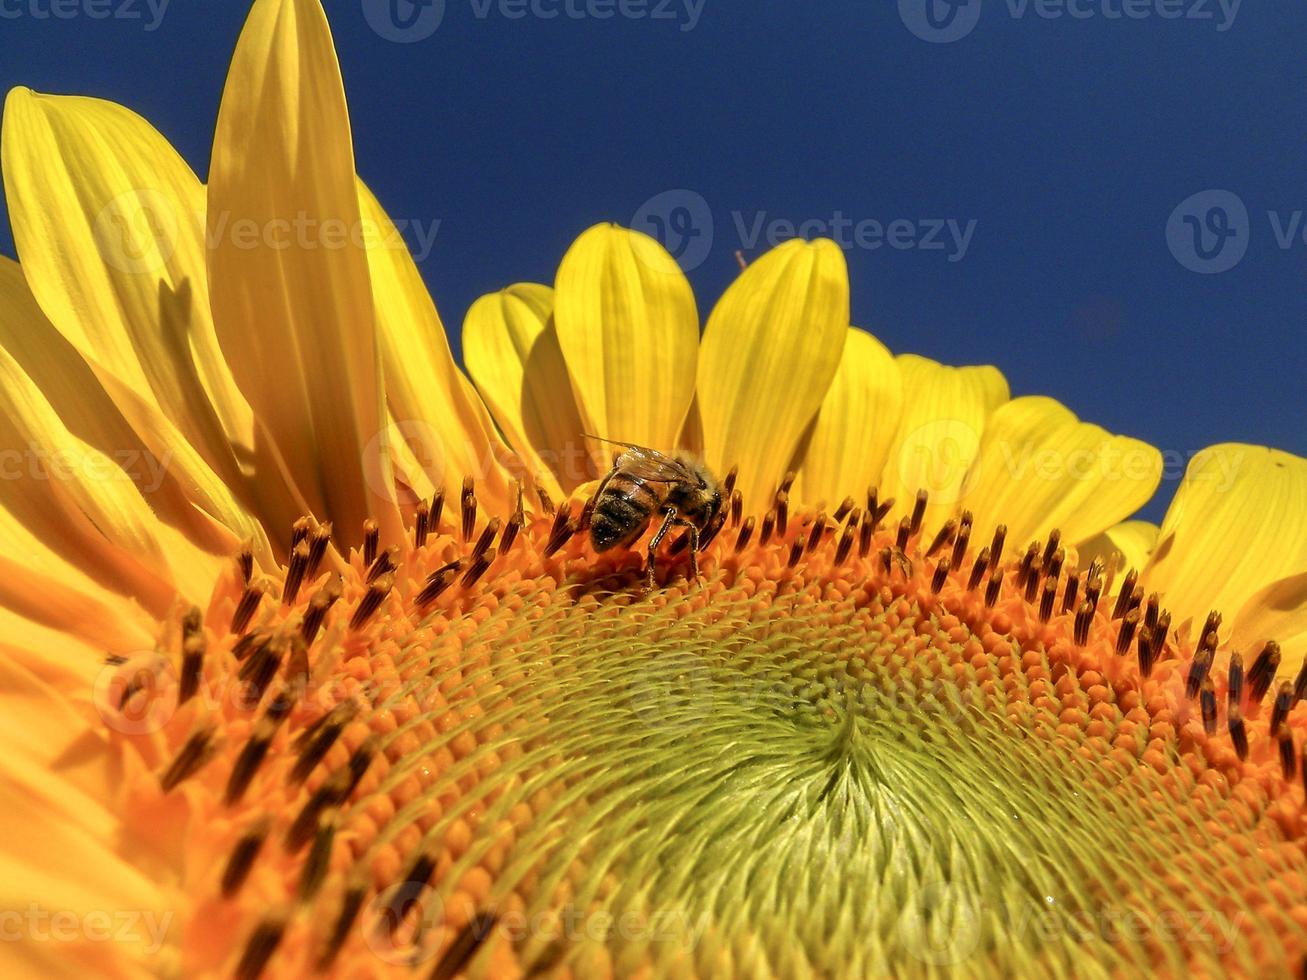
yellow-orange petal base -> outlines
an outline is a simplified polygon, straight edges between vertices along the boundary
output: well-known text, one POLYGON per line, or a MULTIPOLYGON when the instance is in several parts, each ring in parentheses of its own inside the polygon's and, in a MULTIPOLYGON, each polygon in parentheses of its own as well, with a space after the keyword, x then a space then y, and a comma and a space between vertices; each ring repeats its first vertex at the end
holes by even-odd
POLYGON ((1126 579, 1113 589, 1099 566, 1076 571, 1056 540, 1015 550, 987 534, 978 549, 967 517, 931 534, 911 518, 885 529, 885 505, 843 506, 833 516, 786 513, 784 498, 761 520, 733 515, 701 556, 701 577, 690 581, 684 548, 662 562, 657 589, 643 593, 640 554, 590 550, 583 511, 563 504, 554 520, 479 515, 469 487, 459 507, 423 509, 409 542, 381 542, 371 527, 349 561, 330 568, 326 528, 300 524, 290 568, 265 583, 238 559, 204 610, 180 610, 162 629, 158 649, 107 667, 97 702, 121 756, 120 809, 135 849, 155 863, 181 908, 160 962, 186 975, 636 976, 1027 975, 1269 975, 1301 966, 1307 945, 1301 690, 1267 681, 1253 660, 1231 708, 1229 655, 1215 646, 1217 623, 1189 641, 1126 579))

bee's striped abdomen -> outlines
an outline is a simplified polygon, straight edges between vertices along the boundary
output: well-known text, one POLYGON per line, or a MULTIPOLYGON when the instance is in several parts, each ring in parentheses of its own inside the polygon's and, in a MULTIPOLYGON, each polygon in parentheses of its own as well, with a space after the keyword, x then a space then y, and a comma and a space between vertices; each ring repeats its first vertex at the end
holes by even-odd
POLYGON ((624 475, 619 472, 608 481, 596 501, 591 520, 590 537, 595 550, 601 552, 615 546, 628 544, 638 538, 661 502, 659 497, 649 485, 624 475))

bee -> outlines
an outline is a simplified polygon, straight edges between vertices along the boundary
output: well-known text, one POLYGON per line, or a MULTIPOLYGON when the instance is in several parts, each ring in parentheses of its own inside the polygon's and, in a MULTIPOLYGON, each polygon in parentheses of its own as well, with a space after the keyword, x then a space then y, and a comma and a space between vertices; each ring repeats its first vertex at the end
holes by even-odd
POLYGON ((672 526, 687 527, 692 579, 698 576, 697 554, 705 544, 722 507, 722 493, 719 483, 707 467, 690 453, 678 452, 670 456, 648 447, 590 436, 596 440, 624 447, 595 493, 590 528, 590 540, 597 553, 619 546, 629 546, 642 535, 657 514, 662 522, 649 542, 646 569, 646 588, 654 585, 656 549, 672 526))

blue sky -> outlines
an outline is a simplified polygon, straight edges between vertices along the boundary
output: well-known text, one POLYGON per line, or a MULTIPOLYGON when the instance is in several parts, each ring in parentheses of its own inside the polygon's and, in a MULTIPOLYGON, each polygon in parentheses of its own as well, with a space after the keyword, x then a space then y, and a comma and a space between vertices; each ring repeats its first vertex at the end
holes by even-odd
MULTIPOLYGON (((1106 427, 1146 439, 1166 451, 1172 477, 1195 450, 1218 441, 1266 442, 1307 456, 1307 85, 1307 11, 1297 4, 1198 0, 425 0, 327 0, 350 100, 359 168, 392 214, 403 220, 456 347, 463 314, 477 295, 523 279, 549 282, 570 239, 593 222, 609 219, 661 234, 687 267, 704 315, 734 274, 736 249, 753 254, 788 234, 830 234, 847 248, 855 319, 896 351, 917 351, 952 363, 997 363, 1017 394, 1048 393, 1106 427)), ((113 98, 143 113, 203 176, 224 73, 247 6, 240 0, 0 0, 0 83, 113 98)), ((6 214, 0 218, 0 251, 14 255, 6 214)))

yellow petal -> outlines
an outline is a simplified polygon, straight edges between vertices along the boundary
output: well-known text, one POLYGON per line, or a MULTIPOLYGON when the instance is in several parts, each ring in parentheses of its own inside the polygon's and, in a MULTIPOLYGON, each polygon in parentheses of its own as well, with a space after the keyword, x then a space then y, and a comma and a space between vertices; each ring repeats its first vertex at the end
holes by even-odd
POLYGON ((469 310, 463 326, 463 350, 467 368, 511 444, 532 475, 538 475, 552 497, 568 496, 577 485, 596 476, 589 464, 589 449, 582 436, 583 426, 573 395, 552 315, 553 290, 540 284, 524 283, 479 298, 469 310))
POLYGON ((738 485, 747 511, 762 512, 770 506, 772 495, 792 460, 801 437, 820 408, 840 363, 849 323, 849 293, 847 269, 842 251, 828 239, 810 242, 795 239, 761 256, 728 288, 712 312, 704 334, 698 372, 698 398, 706 461, 720 475, 737 463, 741 467, 738 485))
POLYGON ((229 441, 249 442, 252 419, 220 354, 208 309, 203 232, 204 190, 198 179, 169 143, 138 115, 114 103, 91 98, 46 96, 19 87, 10 92, 5 103, 3 143, 4 178, 16 245, 42 308, 70 342, 122 381, 150 395, 214 467, 222 468, 230 457, 229 441), (188 308, 180 324, 168 324, 161 306, 183 294, 188 308))
POLYGON ((1307 460, 1275 449, 1241 444, 1223 444, 1205 449, 1194 457, 1161 526, 1160 539, 1142 578, 1147 590, 1160 592, 1178 627, 1196 619, 1199 626, 1210 610, 1222 611, 1227 625, 1237 625, 1236 615, 1246 621, 1255 621, 1256 610, 1248 608, 1248 602, 1279 581, 1307 573, 1307 460))
POLYGON ((1255 592, 1243 605, 1235 617, 1230 637, 1231 645, 1244 650, 1273 638, 1289 653, 1286 668, 1296 673, 1307 655, 1307 571, 1274 581, 1255 592))
MULTIPOLYGON (((126 419, 80 354, 48 321, 30 293, 19 265, 0 255, 0 347, 10 354, 73 434, 113 460, 148 497, 152 507, 164 521, 180 529, 199 546, 216 553, 229 551, 237 540, 255 537, 257 525, 247 517, 201 460, 192 458, 190 467, 174 465, 174 454, 158 455, 126 419), (231 528, 216 525, 194 483, 185 479, 186 473, 207 473, 209 489, 226 503, 215 509, 233 514, 231 528)), ((179 436, 173 446, 187 448, 179 436)))
POLYGON ((110 457, 71 433, 12 356, 0 349, 0 464, 0 505, 37 538, 102 582, 136 597, 158 614, 168 609, 176 587, 193 600, 207 597, 217 570, 216 560, 190 545, 175 531, 160 522, 129 475, 110 457))
POLYGON ((1059 529, 1066 544, 1073 545, 1099 534, 1137 511, 1151 498, 1161 479, 1162 457, 1154 447, 1129 437, 1111 435, 1099 426, 1079 421, 1074 413, 1052 398, 1022 396, 995 409, 986 422, 980 454, 967 480, 969 489, 961 505, 971 510, 982 536, 1001 523, 1007 525, 1010 541, 1021 547, 1036 539, 1045 540, 1053 529, 1059 529))
POLYGON ((248 443, 253 420, 220 355, 209 313, 203 244, 203 188, 173 148, 142 119, 120 106, 94 99, 40 96, 20 87, 8 95, 0 144, 7 203, 26 278, 46 317, 95 372, 102 386, 157 459, 167 459, 197 506, 244 538, 262 538, 237 498, 242 478, 231 441, 248 443))
POLYGON ((110 749, 58 692, 13 662, 7 648, 0 653, 0 790, 7 802, 0 817, 0 835, 24 845, 0 850, 0 907, 11 910, 6 941, 0 945, 0 967, 5 976, 140 975, 145 967, 162 965, 157 955, 170 927, 180 927, 169 900, 147 872, 114 850, 127 830, 110 809, 113 770, 110 749))
POLYGON ((482 402, 452 358, 445 329, 431 297, 402 238, 371 191, 359 182, 359 198, 364 224, 378 232, 368 240, 368 257, 386 388, 396 440, 406 443, 434 487, 459 488, 465 476, 473 476, 480 501, 507 503, 508 477, 501 462, 508 454, 482 402))
POLYGON ((847 495, 861 501, 868 488, 878 482, 897 428, 902 406, 902 381, 899 367, 888 350, 874 336, 853 327, 848 332, 840 364, 812 427, 794 489, 799 501, 814 505, 837 506, 847 495))
POLYGON ((1131 520, 1116 525, 1078 545, 1078 565, 1085 569, 1094 559, 1101 559, 1106 567, 1139 571, 1144 568, 1157 542, 1160 530, 1157 525, 1145 521, 1131 520))
POLYGON ((894 498, 898 503, 896 514, 909 512, 919 490, 925 489, 930 497, 925 519, 928 526, 935 527, 969 504, 967 474, 978 456, 987 417, 1010 397, 1007 382, 997 368, 990 366, 950 367, 917 355, 905 354, 897 358, 903 377, 903 411, 879 488, 881 502, 894 498))
POLYGON ((258 446, 265 488, 278 469, 290 483, 281 495, 280 521, 290 521, 302 502, 319 518, 332 520, 342 541, 356 542, 365 519, 375 516, 389 540, 402 540, 403 530, 395 500, 388 450, 377 448, 387 434, 372 295, 345 96, 328 24, 317 0, 256 0, 238 41, 219 110, 210 173, 207 214, 211 302, 217 333, 239 386, 254 409, 264 440, 258 446))
MULTIPOLYGON (((698 318, 693 293, 679 266, 660 244, 645 234, 608 224, 592 226, 578 238, 565 255, 557 272, 554 312, 558 340, 568 368, 585 431, 595 435, 665 450, 673 449, 694 392, 699 337, 698 318)), ((612 448, 594 444, 589 453, 601 470, 612 448)))

